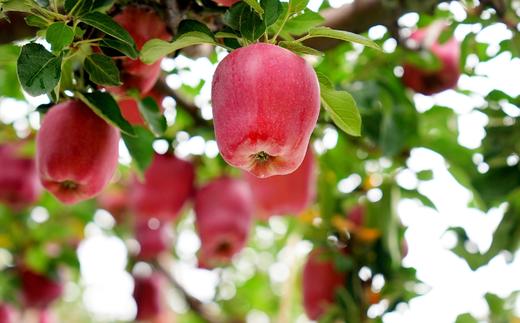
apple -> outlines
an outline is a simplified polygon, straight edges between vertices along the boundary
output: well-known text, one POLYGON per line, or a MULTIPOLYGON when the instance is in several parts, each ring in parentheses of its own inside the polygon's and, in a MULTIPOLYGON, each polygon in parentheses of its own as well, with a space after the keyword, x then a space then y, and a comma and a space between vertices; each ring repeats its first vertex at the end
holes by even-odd
POLYGON ((128 211, 129 198, 127 189, 121 186, 117 185, 112 185, 103 191, 97 198, 98 206, 103 209, 109 212, 114 218, 118 223, 122 222, 123 218, 128 211))
POLYGON ((298 214, 307 208, 313 201, 316 195, 316 168, 314 156, 311 148, 309 148, 302 163, 297 170, 292 173, 285 175, 277 175, 266 178, 259 178, 249 173, 245 172, 244 177, 249 184, 251 188, 255 202, 257 216, 261 219, 268 219, 271 215, 298 214))
POLYGON ((363 227, 364 223, 364 219, 365 213, 364 206, 360 204, 358 204, 351 209, 347 216, 348 220, 352 222, 356 227, 363 227))
POLYGON ((330 305, 334 303, 337 290, 346 284, 346 274, 336 269, 329 253, 323 249, 318 248, 313 250, 309 256, 303 270, 303 300, 305 312, 310 319, 317 320, 327 311, 330 305))
POLYGON ((113 175, 117 167, 118 155, 119 131, 97 115, 81 101, 69 100, 55 106, 46 114, 37 137, 37 168, 43 186, 62 202, 66 204, 73 204, 93 197, 102 191, 113 175))
POLYGON ((56 322, 56 319, 54 315, 47 309, 42 309, 44 310, 40 310, 38 314, 38 323, 52 323, 56 322))
POLYGON ((44 275, 25 268, 22 268, 19 272, 21 283, 21 290, 23 302, 27 307, 42 309, 48 308, 50 304, 62 296, 63 292, 63 286, 61 281, 48 277, 44 275))
POLYGON ((167 227, 164 223, 159 223, 158 227, 154 227, 147 221, 138 221, 135 230, 135 236, 140 246, 140 251, 137 257, 142 260, 150 260, 156 258, 157 256, 171 247, 173 243, 167 227))
POLYGON ((137 313, 136 320, 152 320, 163 312, 163 306, 161 296, 161 286, 163 285, 162 278, 158 273, 153 273, 149 276, 134 276, 134 280, 135 284, 134 289, 133 296, 136 302, 137 308, 137 313))
POLYGON ((21 209, 35 202, 38 198, 41 191, 41 187, 36 169, 36 164, 32 158, 25 157, 20 154, 20 146, 17 144, 5 144, 0 146, 0 163, 2 170, 0 173, 0 203, 4 203, 14 209, 21 209))
POLYGON ((130 206, 138 216, 142 219, 156 218, 163 221, 167 221, 175 219, 188 199, 192 196, 194 189, 195 170, 193 165, 189 162, 178 158, 171 154, 160 155, 156 154, 153 159, 151 164, 145 172, 144 177, 144 182, 142 183, 135 179, 131 188, 131 193, 130 206))
POLYGON ((10 305, 3 303, 4 304, 0 304, 0 323, 14 323, 15 320, 14 315, 15 314, 13 309, 10 305))
MULTIPOLYGON (((134 125, 145 126, 145 121, 142 116, 139 110, 138 103, 134 98, 129 97, 125 97, 118 101, 122 115, 130 124, 134 125)), ((154 98, 161 112, 165 111, 164 110, 162 104, 164 96, 152 90, 145 96, 150 96, 154 98)))
POLYGON ((227 177, 222 177, 208 183, 197 192, 195 200, 195 226, 197 230, 201 241, 200 262, 207 268, 211 268, 214 266, 228 263, 234 255, 238 253, 245 245, 249 235, 253 212, 253 200, 250 188, 247 183, 241 180, 227 177))
MULTIPOLYGON (((460 44, 455 38, 451 38, 446 42, 441 44, 436 38, 428 49, 440 60, 441 66, 435 70, 427 70, 421 67, 407 63, 403 65, 404 72, 402 78, 403 83, 408 87, 416 92, 426 95, 432 95, 453 88, 457 85, 460 74, 459 62, 460 58, 460 44)), ((429 32, 435 32, 428 28, 424 28, 416 31, 409 38, 418 43, 425 43, 428 37, 430 37, 429 32)))
POLYGON ((310 136, 316 124, 320 107, 320 92, 316 74, 310 65, 303 59, 290 51, 274 45, 265 43, 256 43, 233 51, 218 65, 212 83, 212 102, 215 133, 218 146, 224 160, 231 165, 247 171, 258 177, 289 174, 297 169, 303 161, 309 142, 310 136))
POLYGON ((223 6, 230 7, 236 3, 240 1, 241 0, 213 0, 214 2, 223 6))
MULTIPOLYGON (((123 10, 112 18, 119 24, 128 31, 135 41, 138 50, 141 50, 144 44, 151 39, 161 39, 167 41, 171 39, 171 35, 169 32, 165 23, 161 18, 152 8, 143 6, 131 5, 123 8, 123 10)), ((119 94, 124 93, 127 89, 136 88, 143 94, 149 92, 156 82, 160 75, 160 60, 150 65, 146 65, 138 59, 134 60, 125 57, 122 61, 121 76, 124 84, 120 87, 111 87, 109 90, 119 94)))

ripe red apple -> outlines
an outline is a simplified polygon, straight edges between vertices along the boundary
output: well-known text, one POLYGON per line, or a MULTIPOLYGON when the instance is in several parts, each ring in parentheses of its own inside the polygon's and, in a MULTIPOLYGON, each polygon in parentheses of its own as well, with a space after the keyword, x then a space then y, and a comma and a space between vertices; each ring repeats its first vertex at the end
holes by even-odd
POLYGON ((0 323, 14 323, 14 312, 13 308, 9 305, 4 303, 5 304, 0 304, 0 323))
POLYGON ((20 146, 15 144, 0 145, 0 163, 1 167, 0 176, 0 203, 4 203, 14 209, 20 209, 35 202, 39 197, 41 190, 41 186, 38 177, 35 163, 33 159, 21 156, 20 151, 20 146))
POLYGON ((250 172, 257 177, 265 177, 288 174, 296 170, 303 161, 309 142, 310 136, 316 124, 320 107, 320 93, 316 74, 312 68, 304 59, 289 51, 278 46, 264 43, 256 43, 233 51, 218 65, 213 79, 212 90, 212 99, 215 134, 218 146, 223 158, 231 165, 250 172))
MULTIPOLYGON (((134 125, 145 126, 145 121, 142 116, 139 110, 138 106, 138 102, 134 99, 130 97, 126 97, 118 101, 121 112, 123 116, 130 124, 134 125)), ((161 112, 164 110, 162 106, 163 95, 159 94, 152 90, 145 96, 150 96, 154 98, 161 112)))
POLYGON ((163 285, 162 278, 159 274, 154 273, 146 277, 134 276, 134 280, 135 284, 134 289, 133 296, 136 302, 137 308, 137 313, 136 320, 151 320, 160 315, 163 310, 163 306, 161 296, 161 286, 163 285))
POLYGON ((251 187, 257 211, 257 216, 262 219, 268 219, 271 215, 298 214, 307 208, 314 199, 316 194, 316 167, 313 153, 310 147, 302 163, 298 169, 292 173, 285 175, 277 175, 266 178, 259 178, 247 172, 243 175, 251 187))
MULTIPOLYGON (((460 74, 459 62, 460 58, 460 44, 455 38, 451 38, 446 42, 442 44, 436 39, 431 45, 429 49, 440 61, 441 65, 437 70, 427 70, 420 66, 416 66, 409 63, 403 64, 404 72, 402 78, 403 83, 408 87, 416 92, 427 95, 431 95, 437 93, 453 88, 457 85, 460 74)), ((430 28, 416 30, 409 38, 419 43, 424 43, 429 36, 430 28)))
POLYGON ((140 251, 137 258, 144 260, 150 260, 155 258, 163 252, 168 250, 172 245, 172 240, 167 229, 167 225, 160 222, 157 228, 151 226, 149 221, 138 221, 135 230, 135 236, 140 246, 140 251))
POLYGON ((129 200, 128 191, 124 188, 118 185, 112 185, 103 191, 97 198, 98 206, 103 209, 109 212, 114 218, 119 224, 123 219, 128 210, 129 200))
POLYGON ((317 320, 325 313, 330 305, 334 303, 335 299, 336 291, 344 285, 346 280, 346 274, 336 269, 330 255, 325 250, 319 249, 315 249, 310 254, 303 270, 303 299, 305 312, 310 319, 317 320))
POLYGON ((38 323, 52 323, 56 322, 56 319, 54 315, 47 309, 42 309, 44 310, 40 310, 38 314, 38 323))
POLYGON ((171 154, 160 155, 156 153, 151 164, 144 174, 144 184, 135 179, 132 187, 131 198, 131 207, 139 217, 146 219, 154 217, 160 220, 166 221, 171 220, 177 217, 183 206, 193 193, 194 189, 195 170, 193 165, 189 162, 178 158, 171 154))
POLYGON ((240 1, 241 0, 212 0, 215 2, 223 6, 230 7, 236 3, 240 1))
POLYGON ((99 117, 81 101, 70 100, 57 105, 50 110, 45 117, 37 136, 37 163, 39 175, 44 187, 65 204, 71 204, 88 199, 98 194, 104 188, 111 178, 117 166, 119 134, 118 130, 99 117))
POLYGON ((223 177, 213 181, 206 185, 197 192, 195 202, 195 224, 201 241, 200 260, 207 268, 226 263, 243 248, 248 238, 252 220, 253 208, 253 203, 251 191, 247 183, 241 180, 223 177))
POLYGON ((348 220, 349 220, 357 227, 362 227, 364 224, 364 217, 365 213, 364 206, 360 204, 353 207, 348 214, 348 220))
MULTIPOLYGON (((137 47, 140 51, 142 47, 148 40, 157 38, 168 41, 171 37, 166 25, 159 15, 150 7, 131 5, 124 8, 121 13, 117 14, 114 18, 115 21, 128 31, 135 41, 137 47)), ((160 75, 160 60, 150 66, 143 63, 138 59, 134 60, 125 57, 122 62, 122 80, 124 84, 119 89, 115 88, 110 88, 110 90, 120 93, 131 88, 137 88, 143 95, 151 90, 160 75)))
POLYGON ((63 291, 63 287, 61 281, 42 275, 44 274, 37 273, 26 268, 22 268, 19 273, 21 282, 21 288, 22 298, 25 306, 33 308, 44 309, 48 308, 48 306, 62 295, 63 291))

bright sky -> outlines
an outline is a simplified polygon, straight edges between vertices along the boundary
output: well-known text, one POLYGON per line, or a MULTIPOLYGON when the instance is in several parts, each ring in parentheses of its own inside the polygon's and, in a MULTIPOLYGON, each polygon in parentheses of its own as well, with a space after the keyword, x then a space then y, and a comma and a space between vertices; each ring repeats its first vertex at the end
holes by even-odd
MULTIPOLYGON (((401 201, 398 210, 402 221, 408 228, 406 235, 409 247, 409 253, 403 264, 417 269, 418 278, 426 284, 419 289, 428 293, 415 299, 407 306, 400 306, 395 313, 384 315, 384 323, 434 323, 452 322, 459 313, 470 312, 479 318, 484 318, 488 310, 482 295, 490 291, 504 297, 519 289, 520 258, 517 253, 512 263, 507 264, 504 256, 498 256, 486 266, 473 273, 462 259, 447 251, 456 241, 454 235, 444 233, 449 226, 460 226, 466 229, 470 238, 482 252, 490 246, 492 233, 502 217, 503 209, 494 209, 487 214, 466 207, 471 194, 458 184, 449 173, 441 156, 426 149, 413 149, 408 165, 411 170, 403 172, 398 179, 400 184, 406 187, 416 187, 432 199, 438 208, 438 212, 410 200, 401 201), (414 173, 423 169, 433 169, 434 179, 419 185, 414 173)), ((131 296, 133 283, 130 275, 125 272, 127 248, 135 247, 135 241, 122 242, 119 238, 106 236, 101 230, 115 225, 109 214, 101 211, 96 214, 95 221, 86 228, 86 239, 78 250, 82 272, 82 283, 86 289, 83 299, 87 308, 100 320, 132 319, 135 314, 135 305, 131 296)), ((470 59, 470 64, 477 64, 475 77, 462 76, 458 87, 475 92, 469 97, 451 90, 432 97, 418 95, 414 97, 418 111, 425 111, 437 104, 452 108, 457 112, 460 133, 459 143, 470 148, 478 147, 484 135, 486 116, 473 109, 483 103, 483 96, 492 89, 499 89, 513 96, 520 95, 517 78, 520 73, 520 59, 511 57, 510 53, 504 53, 485 63, 470 59)), ((200 243, 193 229, 193 216, 189 215, 180 225, 176 248, 181 259, 172 269, 188 291, 202 300, 210 301, 216 294, 217 273, 195 269, 195 254, 200 243)), ((162 64, 165 70, 177 68, 182 72, 168 77, 168 84, 176 89, 182 84, 197 85, 202 78, 206 81, 196 101, 206 119, 211 119, 211 107, 209 103, 211 78, 215 67, 205 58, 191 60, 181 55, 174 60, 168 59, 162 64)), ((289 277, 289 266, 286 247, 278 256, 248 249, 235 261, 243 280, 252 275, 253 265, 268 272, 274 284, 279 284, 289 277)), ((0 101, 0 121, 14 123, 15 128, 21 136, 31 127, 37 129, 39 125, 39 114, 30 111, 46 99, 40 98, 28 98, 30 104, 7 99, 0 101), (30 112, 29 123, 23 117, 30 112)), ((479 31, 478 41, 489 43, 491 53, 496 52, 499 41, 511 37, 511 32, 499 24, 482 30, 480 25, 460 25, 454 34, 461 40, 469 31, 479 31)), ((177 138, 180 143, 176 152, 181 156, 206 154, 215 157, 218 151, 215 141, 206 142, 200 137, 191 137, 186 133, 178 133, 177 138)), ((275 238, 282 235, 287 228, 283 220, 274 218, 270 223, 269 229, 261 228, 256 230, 254 238, 267 245, 275 238)), ((332 129, 315 147, 318 151, 336 146, 337 134, 332 129)), ((166 98, 164 104, 169 125, 175 121, 175 101, 166 98)), ((311 246, 304 242, 298 242, 293 248, 298 256, 293 261, 304 258, 311 246)), ((266 315, 254 310, 248 317, 248 323, 270 322, 266 315)), ((340 183, 339 190, 347 190, 359 184, 359 178, 352 176, 340 183)), ((455 1, 448 7, 459 21, 465 18, 465 13, 455 1)), ((419 17, 415 14, 408 14, 398 21, 403 26, 413 26, 419 17)), ((170 303, 175 310, 181 312, 186 310, 176 294, 170 294, 170 303)), ((234 297, 233 284, 226 284, 217 297, 224 298, 234 297)), ((371 29, 368 35, 377 40, 385 31, 385 27, 378 26, 371 29)), ((120 163, 128 164, 130 160, 125 147, 121 145, 120 163)), ((370 314, 376 314, 386 305, 382 303, 370 309, 370 314)), ((308 7, 317 9, 322 0, 312 0, 308 7)), ((518 108, 512 107, 508 110, 515 117, 519 115, 518 108)), ((155 146, 157 151, 165 150, 164 143, 158 142, 155 146)), ((346 2, 334 0, 330 3, 336 7, 346 2)), ((72 301, 78 289, 69 288, 74 294, 68 296, 72 301)), ((392 44, 388 43, 383 47, 392 51, 392 44)), ((303 315, 297 322, 307 322, 303 315)), ((225 56, 225 52, 218 52, 221 59, 225 56)), ((485 163, 478 169, 487 170, 485 163)), ((520 301, 516 309, 520 316, 520 301)))

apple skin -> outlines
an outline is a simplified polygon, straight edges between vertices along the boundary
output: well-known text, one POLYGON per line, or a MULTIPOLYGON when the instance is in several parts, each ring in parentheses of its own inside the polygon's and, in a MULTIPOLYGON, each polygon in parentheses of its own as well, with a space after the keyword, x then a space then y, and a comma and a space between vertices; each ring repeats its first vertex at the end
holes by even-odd
MULTIPOLYGON (((432 53, 441 61, 441 67, 437 70, 424 70, 423 68, 407 63, 403 65, 404 72, 402 78, 403 83, 409 88, 419 93, 426 95, 432 95, 455 87, 461 74, 459 66, 460 54, 460 44, 455 38, 451 38, 446 42, 441 44, 436 40, 432 45, 430 49, 432 53)), ((416 30, 409 38, 420 43, 428 36, 428 28, 416 30)))
POLYGON ((0 304, 0 323, 14 323, 14 312, 13 308, 9 305, 4 303, 5 304, 0 304))
MULTIPOLYGON (((113 17, 115 21, 128 31, 135 41, 138 50, 141 50, 144 44, 149 40, 157 38, 167 41, 171 40, 171 35, 168 31, 166 25, 159 15, 150 7, 130 5, 125 7, 122 12, 113 17)), ((136 88, 143 94, 149 92, 156 82, 160 75, 160 60, 150 65, 145 64, 138 59, 134 60, 125 57, 122 62, 121 77, 124 84, 119 87, 113 87, 109 88, 110 91, 120 94, 124 93, 127 89, 136 88)))
POLYGON ((26 306, 31 308, 44 309, 48 308, 50 304, 62 296, 63 292, 63 286, 61 282, 62 281, 54 280, 48 277, 25 268, 19 271, 21 283, 21 288, 22 298, 25 305, 26 306))
POLYGON ((161 223, 158 228, 150 228, 148 221, 138 221, 136 225, 135 232, 135 236, 140 245, 140 251, 137 258, 141 260, 151 260, 155 258, 163 252, 168 250, 173 244, 173 242, 167 230, 167 226, 165 224, 161 223))
POLYGON ((250 186, 254 197, 257 217, 264 220, 273 215, 294 214, 298 214, 306 209, 316 197, 316 180, 317 176, 316 169, 316 163, 311 148, 309 148, 302 163, 298 169, 292 173, 285 175, 277 175, 266 178, 259 178, 249 173, 245 172, 244 177, 250 186))
MULTIPOLYGON (((134 98, 128 97, 123 97, 118 103, 123 117, 132 125, 145 126, 145 121, 140 112, 138 106, 138 102, 134 98)), ((162 113, 164 110, 162 103, 164 96, 152 90, 145 96, 151 96, 155 100, 157 105, 162 113)))
POLYGON ((153 273, 149 276, 145 277, 134 276, 134 280, 135 284, 134 289, 133 296, 136 302, 137 308, 137 313, 136 320, 152 320, 163 312, 163 306, 161 296, 161 286, 164 284, 161 276, 157 273, 153 273))
POLYGON ((99 117, 81 101, 70 100, 57 105, 50 110, 45 117, 37 136, 37 168, 43 186, 62 202, 66 204, 73 204, 93 197, 102 191, 113 175, 117 167, 118 155, 119 131, 99 117))
POLYGON ((317 320, 325 313, 330 305, 334 303, 335 299, 336 290, 344 285, 346 281, 346 274, 337 270, 331 258, 328 258, 327 251, 320 249, 314 249, 309 256, 303 270, 303 300, 305 312, 310 319, 317 320))
POLYGON ((19 210, 36 202, 41 192, 41 187, 36 169, 36 164, 32 158, 20 156, 20 146, 15 144, 0 145, 0 163, 2 170, 0 173, 0 203, 4 203, 15 210, 19 210))
POLYGON ((241 180, 227 177, 221 177, 207 184, 198 191, 196 195, 194 210, 195 210, 195 226, 199 234, 201 242, 201 248, 199 256, 199 261, 206 268, 210 268, 223 264, 227 264, 235 254, 242 250, 245 245, 248 238, 254 209, 251 191, 247 183, 241 180))
POLYGON ((222 6, 230 7, 236 3, 240 1, 241 0, 212 0, 216 3, 222 6))
POLYGON ((220 152, 225 161, 231 165, 247 171, 258 177, 289 174, 297 169, 303 161, 309 142, 310 136, 316 124, 320 107, 320 92, 316 74, 312 68, 304 59, 289 51, 278 46, 264 43, 257 43, 233 51, 217 67, 212 84, 212 99, 215 134, 220 152))
POLYGON ((193 164, 187 161, 178 158, 171 154, 160 155, 156 154, 153 159, 151 164, 144 174, 144 182, 142 183, 135 179, 131 189, 131 197, 130 204, 131 208, 140 219, 156 218, 162 221, 170 221, 175 219, 188 199, 193 195, 194 191, 195 170, 193 164))

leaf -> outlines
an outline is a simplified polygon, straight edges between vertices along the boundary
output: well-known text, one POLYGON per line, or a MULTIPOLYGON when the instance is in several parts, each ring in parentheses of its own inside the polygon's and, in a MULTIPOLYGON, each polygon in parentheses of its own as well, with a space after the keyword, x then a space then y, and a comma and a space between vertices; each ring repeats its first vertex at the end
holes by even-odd
POLYGON ((473 317, 470 313, 465 313, 463 314, 459 314, 461 315, 457 316, 455 323, 478 323, 479 321, 473 317))
POLYGON ((139 55, 139 53, 136 48, 120 40, 110 37, 105 37, 100 41, 100 46, 114 49, 123 54, 133 59, 137 59, 139 55))
POLYGON ((326 27, 316 27, 309 30, 308 38, 324 37, 328 38, 332 38, 348 42, 352 42, 361 44, 368 47, 381 51, 381 49, 376 43, 369 39, 363 36, 353 33, 345 31, 340 30, 336 30, 326 27))
POLYGON ((69 46, 72 42, 74 38, 74 33, 73 29, 69 26, 62 22, 56 22, 49 26, 46 33, 46 39, 51 45, 53 51, 61 51, 64 47, 69 46))
POLYGON ((264 15, 264 10, 260 4, 255 0, 243 0, 243 2, 244 2, 249 6, 261 17, 264 15))
POLYGON ((240 31, 243 37, 251 41, 255 41, 262 36, 266 29, 266 27, 260 16, 245 3, 241 1, 234 5, 225 13, 224 17, 224 21, 227 25, 236 30, 240 31))
POLYGON ((92 9, 94 1, 92 0, 65 0, 64 5, 64 7, 65 11, 72 15, 79 16, 89 12, 92 9))
POLYGON ((29 26, 36 27, 42 29, 48 28, 49 24, 49 22, 43 18, 39 16, 35 15, 31 15, 24 18, 27 25, 29 26))
POLYGON ((109 16, 105 14, 98 12, 91 12, 80 18, 82 22, 118 39, 134 48, 136 47, 135 43, 131 35, 122 27, 118 24, 109 16))
POLYGON ((119 107, 113 97, 109 93, 96 91, 91 93, 79 93, 78 97, 93 110, 96 114, 128 135, 132 136, 136 135, 132 126, 122 117, 119 107))
POLYGON ((321 15, 308 9, 305 9, 302 14, 296 16, 287 21, 284 27, 284 31, 296 35, 301 35, 305 33, 310 29, 324 22, 325 20, 321 15))
POLYGON ((178 27, 178 31, 176 37, 177 38, 186 33, 194 31, 203 33, 214 39, 214 36, 210 29, 203 23, 200 22, 196 20, 190 19, 185 19, 180 22, 178 27))
POLYGON ((85 70, 89 74, 90 80, 99 85, 113 86, 117 86, 121 84, 119 73, 119 70, 114 62, 111 58, 104 55, 98 54, 93 54, 85 58, 84 65, 85 70))
POLYGON ((23 88, 26 92, 33 96, 36 96, 47 93, 53 90, 59 82, 61 75, 61 68, 62 56, 56 56, 46 50, 41 44, 31 43, 22 47, 17 63, 17 69, 18 77, 23 88))
POLYGON ((151 97, 146 97, 138 103, 139 110, 146 122, 149 126, 150 130, 157 136, 162 135, 165 131, 167 127, 166 120, 158 106, 155 100, 151 97))
POLYGON ((191 31, 193 32, 188 32, 180 36, 179 38, 172 42, 168 42, 158 39, 153 39, 144 44, 143 48, 142 48, 140 57, 141 61, 147 64, 151 64, 163 57, 177 50, 190 46, 200 44, 216 44, 213 38, 204 33, 196 31, 191 31))
POLYGON ((323 81, 324 76, 320 75, 320 90, 321 102, 326 111, 328 112, 336 125, 345 132, 353 136, 360 136, 361 130, 361 118, 359 111, 353 98, 347 91, 337 91, 329 86, 330 82, 323 81))
POLYGON ((325 55, 321 52, 313 48, 304 45, 300 42, 294 41, 279 41, 278 45, 291 51, 300 54, 306 54, 320 56, 325 55))
POLYGON ((220 38, 235 39, 239 39, 241 38, 237 35, 233 33, 229 32, 217 32, 215 35, 216 38, 220 38))
POLYGON ((266 27, 268 27, 274 24, 278 19, 281 14, 282 14, 283 10, 282 4, 277 0, 261 0, 260 3, 264 11, 263 20, 266 27))
POLYGON ((154 136, 148 131, 142 127, 137 126, 132 129, 136 136, 129 136, 123 133, 122 138, 129 152, 136 164, 139 170, 143 172, 147 169, 151 162, 153 157, 154 152, 153 147, 154 136))
POLYGON ((289 2, 290 14, 295 13, 303 10, 307 7, 309 0, 290 0, 289 2))

